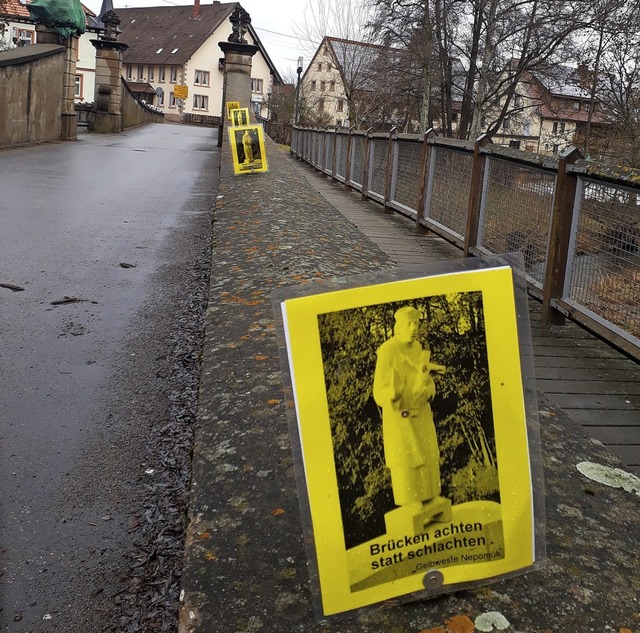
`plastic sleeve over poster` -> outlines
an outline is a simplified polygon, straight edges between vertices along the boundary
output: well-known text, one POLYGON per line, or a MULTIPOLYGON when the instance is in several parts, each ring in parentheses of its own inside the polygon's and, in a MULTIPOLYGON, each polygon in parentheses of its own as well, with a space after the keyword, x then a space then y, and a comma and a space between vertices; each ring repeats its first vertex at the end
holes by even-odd
POLYGON ((525 279, 521 257, 507 255, 442 263, 426 274, 397 271, 334 280, 277 290, 273 297, 297 477, 317 618, 323 621, 391 600, 401 602, 450 592, 532 570, 544 561, 544 497, 525 279))
POLYGON ((263 128, 259 125, 246 125, 242 126, 234 126, 228 128, 228 134, 231 147, 235 175, 244 174, 266 172, 268 168, 265 147, 263 128))

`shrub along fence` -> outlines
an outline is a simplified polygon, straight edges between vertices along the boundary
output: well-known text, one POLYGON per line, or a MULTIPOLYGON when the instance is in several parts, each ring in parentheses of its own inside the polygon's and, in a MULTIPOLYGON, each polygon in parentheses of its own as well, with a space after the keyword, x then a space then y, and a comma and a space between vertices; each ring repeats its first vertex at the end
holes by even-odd
POLYGON ((430 130, 425 135, 383 134, 337 128, 324 129, 292 128, 291 154, 382 205, 387 213, 397 212, 415 220, 417 230, 434 232, 461 248, 463 257, 518 251, 523 253, 530 293, 543 301, 543 320, 559 324, 567 315, 639 359, 640 355, 640 170, 613 166, 583 159, 574 147, 555 158, 494 145, 488 136, 481 136, 475 143, 438 137, 430 130))

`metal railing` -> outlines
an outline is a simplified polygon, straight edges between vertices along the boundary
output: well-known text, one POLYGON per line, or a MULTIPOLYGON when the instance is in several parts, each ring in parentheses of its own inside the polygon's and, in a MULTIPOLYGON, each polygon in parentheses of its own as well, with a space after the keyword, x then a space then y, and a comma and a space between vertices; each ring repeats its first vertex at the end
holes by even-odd
POLYGON ((640 357, 640 170, 612 166, 583 159, 573 147, 557 158, 497 146, 485 135, 474 143, 437 137, 430 131, 423 136, 328 128, 324 129, 292 128, 291 153, 325 173, 384 206, 385 212, 397 212, 416 220, 417 228, 430 230, 457 245, 465 256, 519 251, 523 254, 530 292, 543 301, 543 319, 547 322, 559 322, 568 315, 635 357, 640 357))

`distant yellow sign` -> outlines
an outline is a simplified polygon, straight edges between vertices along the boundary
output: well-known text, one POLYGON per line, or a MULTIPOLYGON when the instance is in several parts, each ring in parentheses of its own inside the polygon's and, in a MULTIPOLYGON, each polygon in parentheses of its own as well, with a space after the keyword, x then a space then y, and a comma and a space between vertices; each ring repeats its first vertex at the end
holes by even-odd
POLYGON ((174 95, 176 99, 187 99, 188 95, 188 86, 184 85, 178 85, 174 86, 174 95))

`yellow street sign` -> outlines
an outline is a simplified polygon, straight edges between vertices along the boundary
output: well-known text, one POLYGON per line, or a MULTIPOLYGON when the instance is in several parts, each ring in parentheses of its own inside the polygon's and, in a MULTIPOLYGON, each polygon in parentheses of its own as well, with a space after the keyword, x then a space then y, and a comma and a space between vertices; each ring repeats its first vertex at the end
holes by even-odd
POLYGON ((186 99, 188 96, 188 86, 184 85, 178 85, 174 86, 174 95, 176 99, 186 99))

